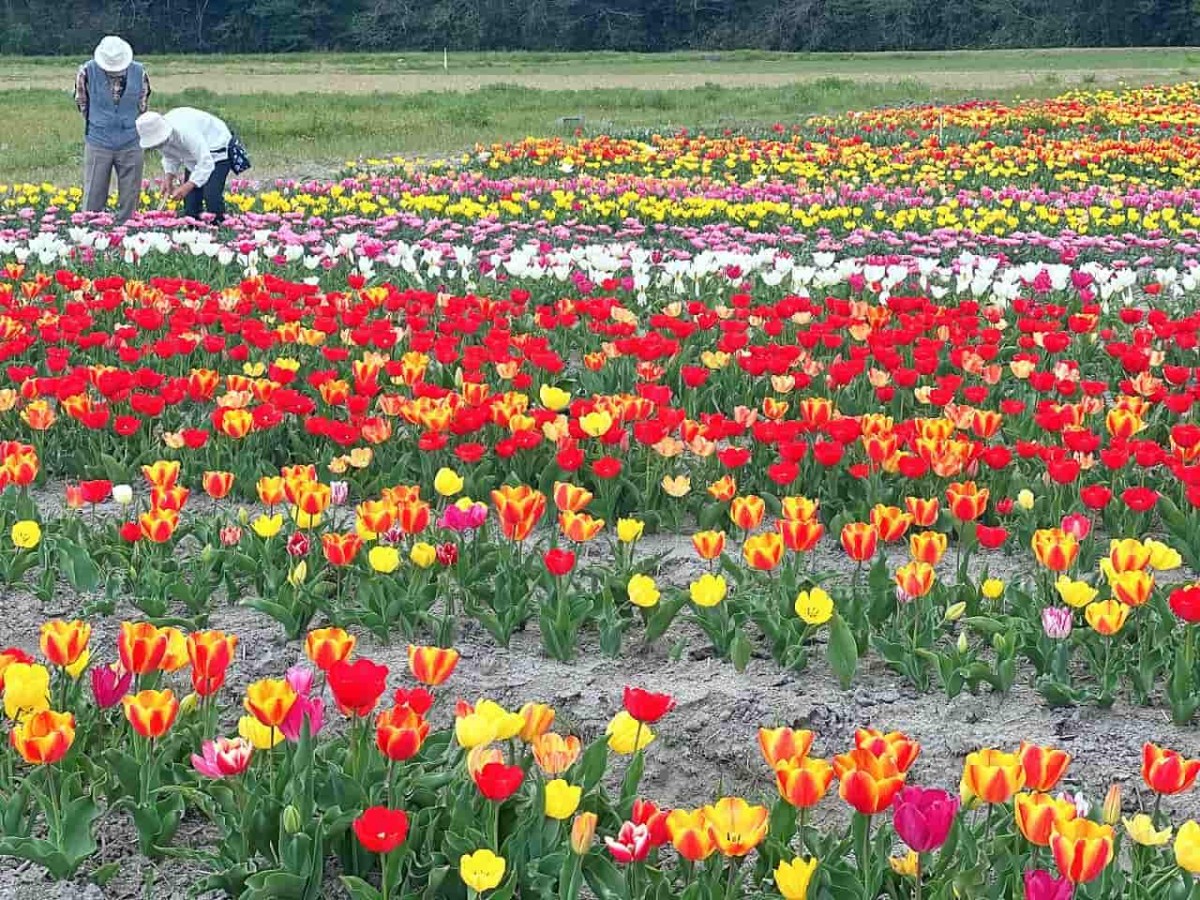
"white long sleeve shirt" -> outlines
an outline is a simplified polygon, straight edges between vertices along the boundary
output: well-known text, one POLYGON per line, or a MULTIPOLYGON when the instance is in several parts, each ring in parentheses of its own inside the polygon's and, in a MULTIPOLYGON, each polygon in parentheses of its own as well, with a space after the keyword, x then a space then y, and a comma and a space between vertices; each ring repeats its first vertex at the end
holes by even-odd
POLYGON ((181 107, 169 111, 163 115, 172 128, 172 135, 161 148, 163 166, 166 173, 175 175, 186 169, 189 173, 189 180, 198 188, 204 186, 210 178, 216 163, 227 158, 227 151, 232 135, 227 125, 219 118, 203 111, 187 107, 181 107))

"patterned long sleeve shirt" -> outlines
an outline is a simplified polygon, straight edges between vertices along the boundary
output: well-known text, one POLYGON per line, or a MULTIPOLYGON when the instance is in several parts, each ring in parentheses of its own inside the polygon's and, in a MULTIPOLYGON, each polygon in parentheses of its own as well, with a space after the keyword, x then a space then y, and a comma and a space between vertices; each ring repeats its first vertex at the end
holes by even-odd
MULTIPOLYGON (((75 101, 84 119, 88 117, 89 98, 88 83, 88 72, 89 66, 85 63, 78 70, 75 82, 75 101)), ((124 93, 126 82, 126 73, 105 73, 112 93, 114 103, 119 102, 124 93)), ((149 77, 143 70, 142 89, 138 106, 139 114, 147 112, 151 90, 149 77)))

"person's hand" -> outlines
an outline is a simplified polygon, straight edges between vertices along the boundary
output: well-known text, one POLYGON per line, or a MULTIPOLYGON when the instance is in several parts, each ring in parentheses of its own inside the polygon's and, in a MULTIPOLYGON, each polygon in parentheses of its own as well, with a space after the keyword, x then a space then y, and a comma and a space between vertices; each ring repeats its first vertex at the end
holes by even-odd
POLYGON ((182 200, 188 196, 195 188, 195 186, 191 181, 186 181, 172 192, 170 196, 174 200, 182 200))

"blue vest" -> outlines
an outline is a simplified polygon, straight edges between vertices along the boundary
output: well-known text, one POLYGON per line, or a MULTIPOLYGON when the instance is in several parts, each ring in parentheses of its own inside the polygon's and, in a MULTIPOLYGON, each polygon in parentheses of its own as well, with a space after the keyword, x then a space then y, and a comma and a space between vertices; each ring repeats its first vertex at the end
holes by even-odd
POLYGON ((139 106, 143 85, 143 67, 136 62, 132 63, 126 73, 125 89, 118 104, 113 102, 111 86, 108 76, 93 60, 87 64, 88 101, 88 114, 85 136, 88 143, 101 148, 115 151, 125 149, 138 142, 135 122, 139 114, 139 106))

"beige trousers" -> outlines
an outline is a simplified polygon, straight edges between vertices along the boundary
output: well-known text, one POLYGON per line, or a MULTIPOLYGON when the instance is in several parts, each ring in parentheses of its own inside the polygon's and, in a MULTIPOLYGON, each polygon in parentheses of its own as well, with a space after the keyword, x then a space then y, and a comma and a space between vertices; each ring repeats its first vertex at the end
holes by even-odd
POLYGON ((116 151, 85 144, 84 165, 83 210, 93 212, 99 212, 105 209, 109 196, 112 174, 116 175, 118 190, 117 222, 123 222, 130 218, 137 209, 141 194, 144 163, 144 151, 137 145, 116 151))

